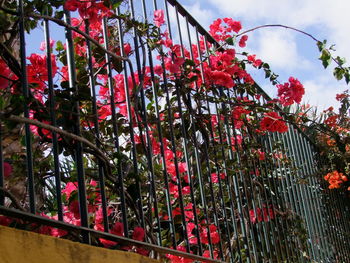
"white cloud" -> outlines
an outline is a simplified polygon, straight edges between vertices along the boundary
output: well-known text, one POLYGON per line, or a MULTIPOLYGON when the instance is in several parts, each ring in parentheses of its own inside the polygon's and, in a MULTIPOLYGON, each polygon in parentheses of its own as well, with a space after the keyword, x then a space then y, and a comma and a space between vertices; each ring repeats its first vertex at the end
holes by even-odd
POLYGON ((195 3, 189 5, 187 2, 184 6, 189 13, 198 21, 200 21, 200 23, 203 27, 207 29, 214 19, 216 19, 217 14, 215 16, 212 10, 213 9, 207 9, 201 8, 201 5, 199 0, 195 0, 197 1, 191 1, 195 3))
POLYGON ((300 56, 298 50, 295 38, 291 32, 285 31, 266 30, 259 33, 256 44, 257 48, 251 52, 256 52, 258 57, 270 64, 273 69, 284 70, 307 69, 311 67, 311 63, 304 58, 300 56))
POLYGON ((332 80, 330 81, 327 77, 315 80, 308 80, 303 83, 305 90, 305 94, 303 102, 311 105, 316 106, 320 109, 324 109, 334 105, 335 108, 339 107, 339 103, 335 99, 335 94, 340 93, 344 90, 344 86, 332 80))

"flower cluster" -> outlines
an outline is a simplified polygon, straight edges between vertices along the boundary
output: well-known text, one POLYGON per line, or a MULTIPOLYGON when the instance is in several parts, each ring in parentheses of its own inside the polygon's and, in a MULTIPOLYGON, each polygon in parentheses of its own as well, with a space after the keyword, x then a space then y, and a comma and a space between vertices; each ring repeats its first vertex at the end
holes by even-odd
POLYGON ((340 188, 343 183, 348 181, 348 179, 344 174, 339 172, 335 170, 335 171, 329 173, 323 178, 330 184, 328 188, 331 189, 340 188))
POLYGON ((285 122, 281 116, 279 116, 277 112, 267 112, 269 113, 265 113, 264 118, 261 120, 260 125, 260 129, 263 131, 276 132, 283 133, 288 131, 288 127, 285 122))
POLYGON ((301 102, 302 98, 305 93, 305 90, 303 86, 299 81, 298 79, 291 77, 290 77, 288 83, 280 84, 276 85, 276 86, 278 90, 278 94, 280 103, 284 106, 292 105, 294 102, 299 103, 301 102))
POLYGON ((250 221, 254 224, 255 224, 258 222, 267 222, 275 218, 275 216, 274 209, 271 207, 263 207, 262 209, 260 208, 253 209, 249 210, 250 221))

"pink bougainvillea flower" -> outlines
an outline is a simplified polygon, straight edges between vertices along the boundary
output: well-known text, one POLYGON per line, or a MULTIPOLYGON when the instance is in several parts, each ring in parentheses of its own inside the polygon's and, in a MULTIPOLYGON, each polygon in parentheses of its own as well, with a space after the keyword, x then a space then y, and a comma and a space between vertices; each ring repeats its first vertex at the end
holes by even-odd
MULTIPOLYGON (((209 226, 209 233, 211 240, 212 244, 216 244, 220 241, 220 237, 218 232, 217 231, 217 227, 213 224, 209 226)), ((207 227, 204 227, 201 229, 200 238, 202 242, 202 243, 207 244, 209 243, 208 236, 208 231, 207 227)))
POLYGON ((81 6, 81 2, 77 0, 67 0, 64 5, 64 8, 69 11, 75 11, 81 6))
POLYGON ((275 218, 275 214, 272 207, 267 208, 267 207, 262 208, 264 209, 259 208, 253 209, 249 210, 250 220, 253 224, 257 223, 258 222, 267 222, 275 218))
MULTIPOLYGON (((119 236, 124 236, 124 230, 123 223, 119 222, 116 222, 113 227, 114 228, 110 229, 110 233, 119 236)), ((118 244, 118 242, 113 241, 101 238, 100 237, 100 241, 106 248, 112 247, 118 244)))
POLYGON ((10 225, 13 220, 10 218, 9 217, 0 215, 0 225, 6 226, 10 225))
POLYGON ((11 173, 12 175, 13 169, 12 165, 7 162, 5 162, 3 163, 4 177, 6 178, 10 177, 11 173))
POLYGON ((80 213, 79 204, 78 200, 75 200, 71 201, 68 207, 69 207, 69 211, 73 213, 73 214, 76 219, 80 219, 80 213))
POLYGON ((67 199, 69 199, 71 195, 72 192, 77 190, 78 189, 77 187, 78 183, 76 182, 68 182, 65 187, 62 191, 63 194, 65 194, 67 199))
POLYGON ((233 20, 232 18, 224 18, 223 21, 227 24, 229 28, 228 31, 230 32, 231 30, 237 33, 242 29, 242 27, 241 22, 233 20))
MULTIPOLYGON (((38 84, 38 88, 41 90, 45 87, 45 83, 48 79, 47 58, 45 55, 42 55, 33 53, 28 57, 27 58, 32 63, 27 66, 28 74, 28 79, 29 83, 34 83, 38 84)), ((52 78, 56 75, 58 68, 56 64, 56 59, 55 55, 51 54, 52 72, 52 78)))
POLYGON ((247 35, 243 35, 240 39, 239 42, 239 46, 242 48, 246 46, 246 41, 248 40, 248 36, 247 35))
POLYGON ((234 85, 233 79, 232 79, 231 75, 227 73, 222 71, 215 70, 210 72, 210 80, 212 80, 213 84, 223 86, 228 88, 232 88, 234 85))
POLYGON ((331 115, 333 116, 329 116, 324 122, 326 125, 332 128, 336 127, 337 125, 338 117, 340 116, 336 115, 331 115))
POLYGON ((133 239, 139 241, 143 241, 145 237, 145 232, 143 228, 142 227, 138 227, 138 226, 134 228, 134 231, 132 237, 133 239))
MULTIPOLYGON (((208 250, 206 250, 204 251, 202 256, 208 258, 212 257, 210 255, 210 251, 208 250)), ((219 255, 217 250, 214 250, 213 253, 213 257, 214 259, 218 259, 218 255, 219 255)))
POLYGON ((10 83, 9 84, 9 80, 15 79, 15 75, 12 72, 8 66, 5 62, 5 61, 0 58, 0 73, 1 71, 0 78, 0 90, 4 89, 8 87, 10 83))
POLYGON ((278 95, 280 103, 284 106, 287 106, 292 104, 295 102, 299 104, 301 102, 302 98, 305 93, 305 90, 303 86, 299 81, 298 79, 291 77, 290 77, 288 83, 280 84, 276 85, 276 86, 278 90, 278 95))
POLYGON ((219 183, 219 176, 221 180, 224 180, 226 178, 225 173, 220 173, 218 177, 217 173, 212 173, 211 176, 212 183, 219 183))
POLYGON ((261 66, 263 62, 259 59, 256 59, 256 55, 248 55, 247 59, 252 63, 254 67, 259 67, 261 66))
POLYGON ((159 27, 165 23, 164 16, 164 11, 162 10, 155 10, 154 13, 154 24, 158 27, 159 27))
POLYGON ((283 133, 288 131, 288 127, 281 116, 279 116, 277 112, 267 112, 269 113, 265 113, 265 116, 260 123, 260 128, 262 131, 266 131, 283 133))
MULTIPOLYGON (((176 256, 171 254, 166 254, 166 257, 169 258, 172 263, 192 263, 193 261, 192 259, 188 259, 180 256, 176 256)), ((176 247, 176 250, 184 252, 186 252, 186 248, 183 246, 180 245, 176 247)), ((190 253, 193 253, 191 250, 190 253)))
MULTIPOLYGON (((46 42, 44 41, 42 42, 41 42, 40 46, 40 50, 45 51, 46 49, 46 42)), ((50 39, 50 43, 49 43, 51 51, 53 47, 55 43, 55 41, 54 40, 50 39)))

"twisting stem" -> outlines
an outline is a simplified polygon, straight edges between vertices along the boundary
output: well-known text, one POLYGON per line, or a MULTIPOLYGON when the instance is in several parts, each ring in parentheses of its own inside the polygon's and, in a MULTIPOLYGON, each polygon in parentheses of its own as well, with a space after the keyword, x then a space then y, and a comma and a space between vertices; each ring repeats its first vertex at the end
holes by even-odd
POLYGON ((289 29, 303 34, 309 37, 315 41, 318 42, 322 42, 313 36, 313 35, 306 32, 302 30, 292 27, 280 24, 266 24, 268 25, 263 25, 252 28, 242 32, 236 35, 236 37, 238 37, 247 33, 254 31, 258 29, 264 28, 275 27, 279 27, 289 29))
POLYGON ((114 180, 111 175, 111 169, 110 165, 109 160, 101 150, 96 146, 88 140, 80 136, 71 133, 54 126, 40 122, 36 120, 34 120, 27 118, 13 115, 7 116, 2 112, 0 112, 0 119, 5 119, 9 121, 12 121, 20 123, 26 123, 28 124, 37 126, 51 131, 80 142, 84 144, 93 150, 96 157, 101 159, 105 164, 106 169, 111 181, 115 181, 114 180))
MULTIPOLYGON (((236 35, 236 37, 238 37, 247 33, 260 29, 264 28, 277 27, 288 29, 295 31, 307 36, 313 40, 318 43, 323 43, 311 34, 299 29, 293 27, 280 24, 265 24, 267 25, 263 25, 252 28, 242 32, 236 35)), ((344 69, 342 65, 332 56, 331 55, 331 59, 342 69, 344 69)))
POLYGON ((22 210, 20 211, 25 211, 25 210, 21 205, 20 203, 13 194, 6 189, 2 187, 0 187, 0 192, 2 192, 4 196, 8 197, 11 201, 12 203, 16 208, 22 210))

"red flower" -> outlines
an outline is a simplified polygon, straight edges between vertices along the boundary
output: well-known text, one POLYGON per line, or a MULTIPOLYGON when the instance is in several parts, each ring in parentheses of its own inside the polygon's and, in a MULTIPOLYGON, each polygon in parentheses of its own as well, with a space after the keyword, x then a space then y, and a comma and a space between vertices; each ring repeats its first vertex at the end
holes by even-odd
POLYGON ((164 16, 164 11, 162 10, 155 10, 154 13, 154 24, 158 27, 159 27, 165 23, 164 16))
POLYGON ((142 227, 138 227, 138 226, 134 228, 134 230, 132 238, 135 240, 139 241, 143 241, 145 236, 145 232, 143 228, 142 227))
POLYGON ((264 152, 259 149, 258 148, 255 152, 257 155, 260 161, 266 160, 265 159, 265 152, 264 152))
POLYGON ((254 224, 258 222, 263 222, 261 221, 267 222, 275 218, 275 215, 273 210, 270 206, 269 208, 264 207, 263 209, 258 208, 254 209, 257 211, 255 212, 252 208, 249 212, 250 217, 250 221, 254 224))
POLYGON ((275 86, 278 88, 278 94, 280 103, 284 106, 287 106, 293 104, 294 102, 299 103, 300 103, 302 98, 305 93, 305 90, 302 84, 296 79, 292 77, 289 78, 289 83, 279 84, 275 86))
POLYGON ((69 11, 76 11, 81 5, 80 1, 76 0, 67 0, 64 5, 64 8, 69 11))
MULTIPOLYGON (((210 258, 210 251, 209 250, 205 250, 203 253, 203 257, 210 258)), ((218 259, 218 252, 219 251, 215 250, 213 252, 213 257, 214 259, 218 259)))
MULTIPOLYGON (((44 41, 42 42, 41 42, 40 46, 40 50, 45 51, 46 49, 46 42, 44 41)), ((55 41, 50 38, 50 42, 49 44, 51 51, 53 47, 53 46, 55 43, 55 41)))
POLYGON ((277 112, 267 112, 269 113, 265 113, 265 116, 260 123, 260 129, 263 131, 278 132, 283 133, 288 131, 288 127, 284 121, 283 121, 281 116, 279 116, 277 112))
POLYGON ((9 177, 12 173, 13 172, 13 168, 12 165, 6 162, 4 162, 3 165, 4 176, 5 178, 9 177))
POLYGON ((225 178, 225 173, 221 173, 220 172, 219 177, 218 176, 217 173, 212 173, 211 176, 212 183, 218 183, 219 181, 219 180, 218 178, 220 177, 221 180, 224 180, 225 178))
POLYGON ((243 35, 240 39, 239 42, 239 46, 242 48, 246 46, 246 41, 248 40, 248 36, 247 35, 243 35))
POLYGON ((333 115, 331 116, 330 116, 323 122, 327 125, 332 128, 332 127, 336 127, 337 123, 338 115, 333 115))
POLYGON ((0 215, 0 225, 7 226, 11 224, 12 220, 12 219, 6 216, 4 216, 0 215))
MULTIPOLYGON (((110 233, 119 236, 124 236, 124 231, 123 224, 120 222, 116 222, 112 229, 111 228, 110 233)), ((100 242, 106 247, 110 247, 114 246, 118 244, 118 242, 108 240, 101 238, 100 237, 100 242)))
POLYGON ((68 182, 65 187, 62 191, 62 193, 64 193, 65 194, 67 199, 69 199, 72 192, 77 190, 77 182, 68 182))
MULTIPOLYGON (((193 261, 192 259, 188 259, 180 256, 176 256, 171 254, 167 254, 166 257, 169 258, 172 263, 192 263, 193 261)), ((176 247, 176 250, 184 252, 186 252, 186 248, 184 246, 180 246, 180 245, 176 247)))
POLYGON ((78 200, 74 200, 70 202, 69 207, 69 211, 73 213, 75 218, 80 219, 80 215, 79 204, 78 200))
POLYGON ((231 75, 225 72, 221 71, 220 71, 215 70, 210 72, 210 80, 212 80, 213 84, 223 86, 228 88, 232 88, 234 85, 233 79, 232 79, 231 75))
POLYGON ((15 76, 4 61, 0 58, 0 73, 1 71, 0 78, 0 90, 7 88, 9 85, 9 79, 15 79, 15 76))
POLYGON ((250 55, 247 57, 248 61, 252 62, 253 66, 256 67, 260 67, 262 63, 263 62, 259 59, 256 59, 256 55, 250 55))
MULTIPOLYGON (((218 232, 217 231, 217 227, 214 225, 210 225, 209 228, 211 240, 212 244, 216 244, 220 241, 220 237, 218 232)), ((200 236, 202 243, 207 244, 209 243, 208 238, 208 231, 207 227, 203 227, 201 232, 200 235, 200 236)))
POLYGON ((346 98, 350 96, 349 95, 345 93, 340 93, 342 94, 336 94, 336 99, 337 101, 341 101, 346 98))
MULTIPOLYGON (((40 90, 45 86, 45 81, 49 80, 48 79, 47 58, 45 55, 34 54, 33 52, 28 58, 31 63, 31 64, 27 66, 28 74, 28 80, 30 83, 34 83, 38 84, 40 90)), ((56 58, 55 55, 51 54, 52 70, 52 77, 54 77, 57 72, 56 58)))
POLYGON ((229 33, 231 30, 237 33, 242 29, 242 26, 240 22, 238 21, 236 21, 231 18, 225 18, 223 19, 224 21, 229 27, 227 30, 229 33))

